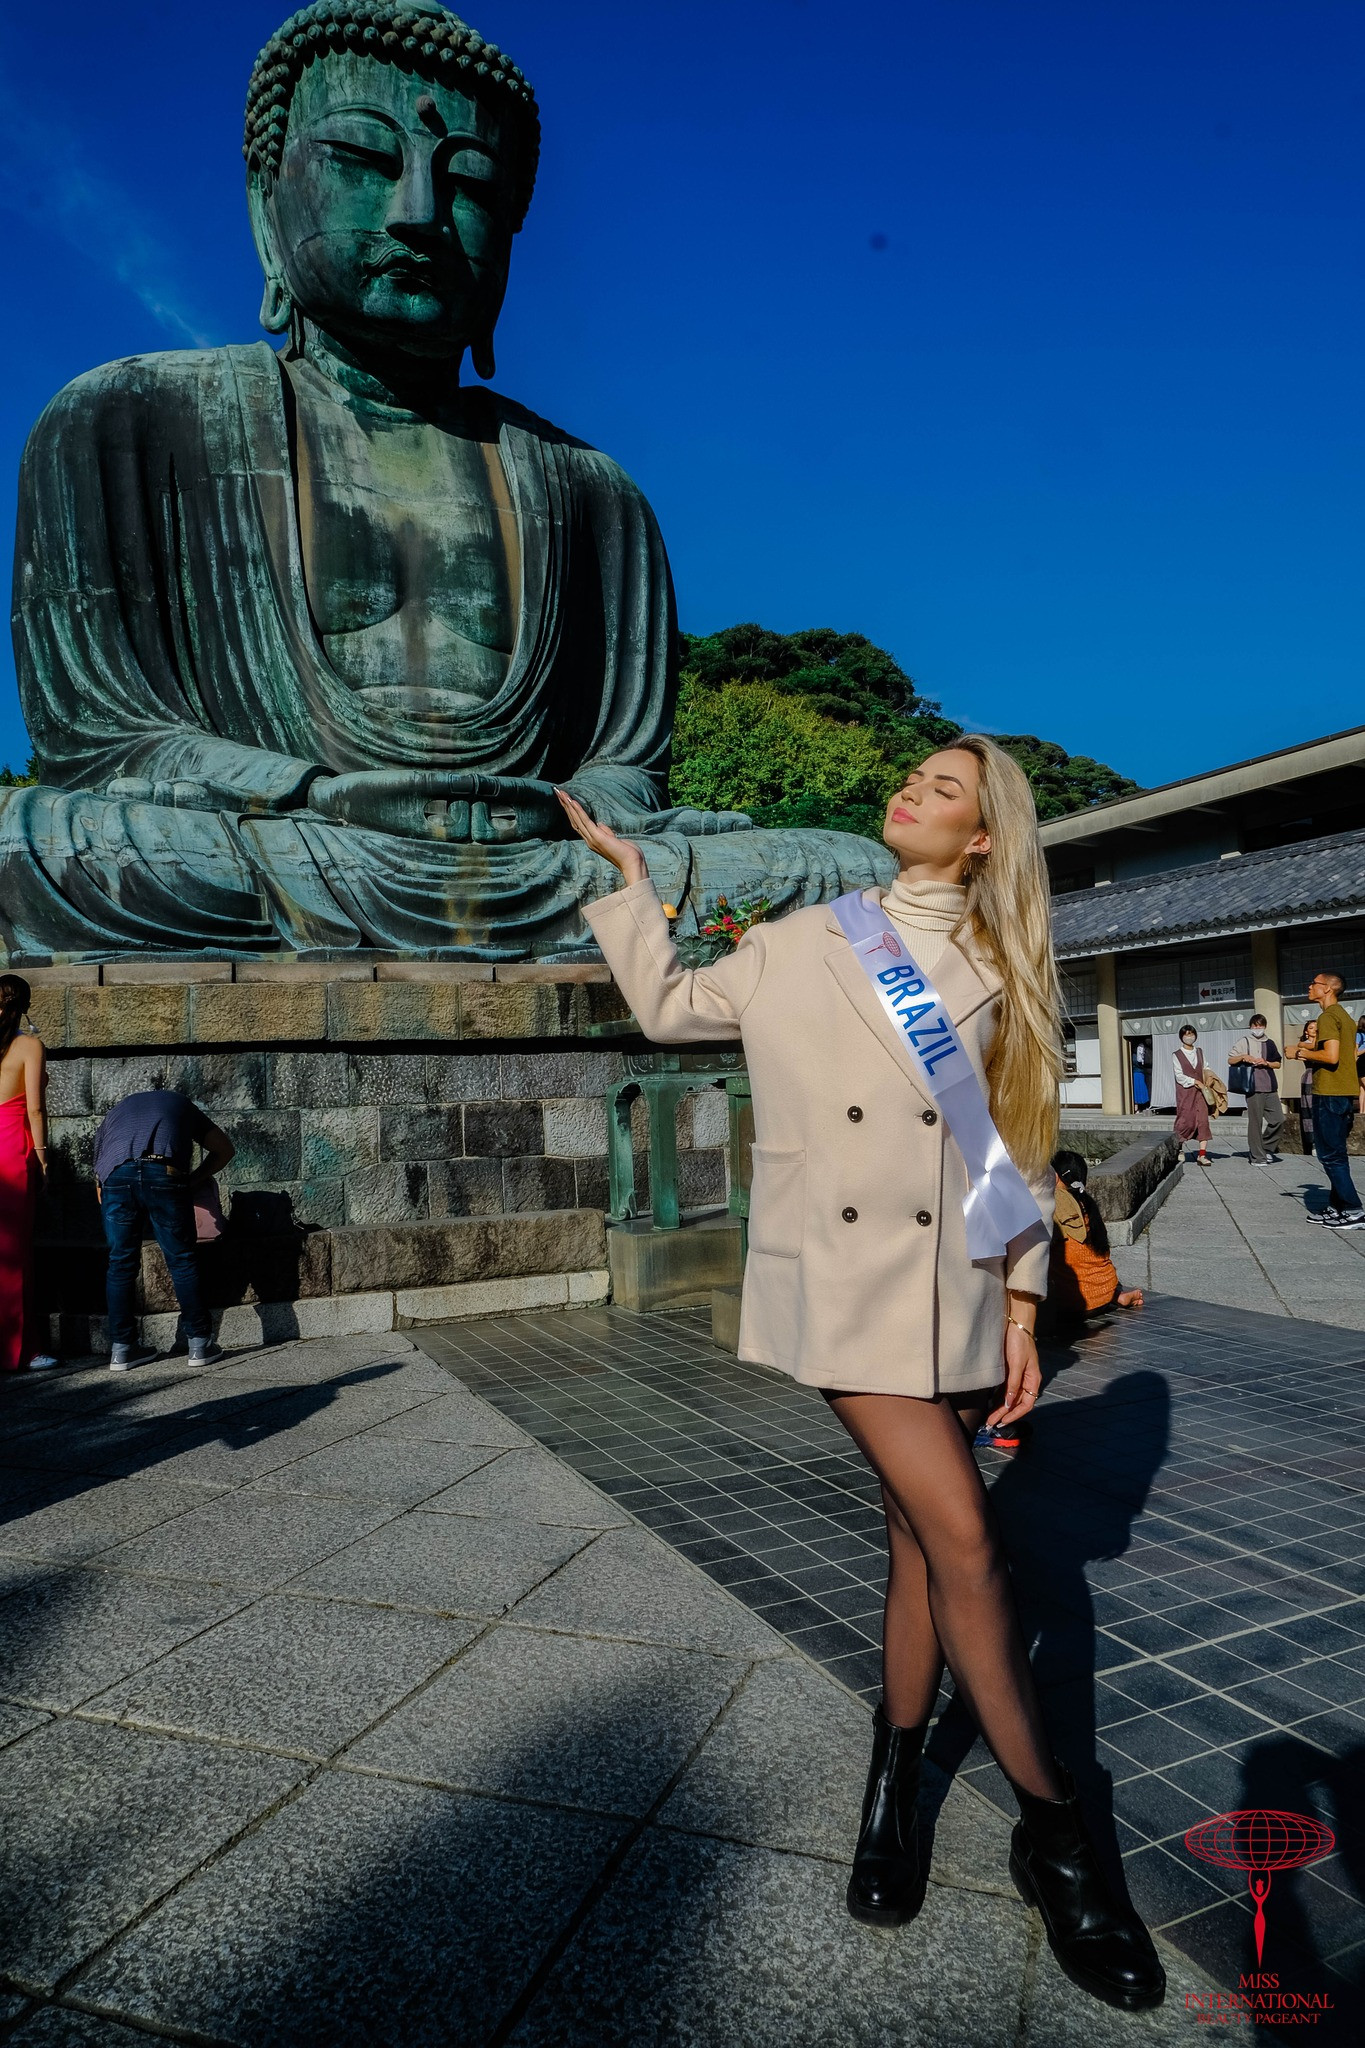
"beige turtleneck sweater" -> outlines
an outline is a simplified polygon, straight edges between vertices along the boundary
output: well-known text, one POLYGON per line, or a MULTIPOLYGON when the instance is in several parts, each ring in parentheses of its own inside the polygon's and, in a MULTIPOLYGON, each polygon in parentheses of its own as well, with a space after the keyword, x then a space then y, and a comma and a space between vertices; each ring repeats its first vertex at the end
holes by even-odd
POLYGON ((911 952, 922 968, 931 975, 947 948, 950 934, 964 913, 968 891, 961 885, 926 881, 908 881, 898 875, 884 895, 883 907, 894 925, 907 934, 911 952))

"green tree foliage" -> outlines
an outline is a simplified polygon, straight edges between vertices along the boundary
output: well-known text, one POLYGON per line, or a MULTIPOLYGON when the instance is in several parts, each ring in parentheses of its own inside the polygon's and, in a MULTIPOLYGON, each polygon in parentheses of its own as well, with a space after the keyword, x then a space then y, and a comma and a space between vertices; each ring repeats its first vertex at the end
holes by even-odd
MULTIPOLYGON (((784 636, 750 622, 707 636, 681 635, 683 680, 674 737, 673 802, 749 811, 759 824, 821 826, 879 836, 886 795, 904 773, 932 750, 950 743, 965 729, 919 693, 912 679, 888 653, 862 636, 819 627, 784 636)), ((1108 767, 1031 735, 995 735, 1029 775, 1040 819, 1054 818, 1133 791, 1137 785, 1108 767)))
POLYGON ((0 768, 0 788, 15 788, 35 785, 38 780, 38 767, 36 755, 31 754, 24 774, 19 774, 7 764, 0 768))
POLYGON ((761 826, 820 826, 879 836, 886 797, 894 779, 894 767, 875 737, 862 725, 826 716, 810 702, 764 682, 724 682, 712 688, 690 677, 681 691, 675 723, 671 795, 674 803, 748 811, 761 826))
POLYGON ((828 628, 815 628, 784 636, 755 624, 742 624, 705 637, 682 634, 682 669, 704 686, 714 688, 726 682, 764 683, 783 693, 803 697, 815 711, 840 722, 857 722, 895 745, 901 742, 900 726, 911 719, 917 724, 917 740, 939 745, 963 729, 942 717, 939 705, 920 696, 912 680, 887 652, 859 634, 840 634, 828 628))

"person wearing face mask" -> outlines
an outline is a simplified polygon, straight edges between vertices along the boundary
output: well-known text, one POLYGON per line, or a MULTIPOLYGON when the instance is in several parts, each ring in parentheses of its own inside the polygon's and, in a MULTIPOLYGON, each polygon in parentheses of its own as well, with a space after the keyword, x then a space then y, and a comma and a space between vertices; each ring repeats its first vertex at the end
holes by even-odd
POLYGON ((1179 1046, 1172 1056, 1176 1088, 1176 1111, 1173 1129, 1175 1136, 1183 1141, 1187 1160, 1190 1141, 1198 1140, 1197 1163, 1208 1164, 1207 1146, 1210 1134, 1208 1105, 1203 1092, 1204 1056, 1197 1042, 1197 1031, 1192 1024, 1184 1024, 1179 1031, 1179 1046))
POLYGON ((1229 1057, 1230 1069, 1240 1066, 1246 1070, 1240 1078, 1249 1084, 1240 1089, 1245 1096, 1250 1163, 1263 1167, 1281 1162, 1278 1143, 1283 1123, 1283 1110, 1275 1077, 1280 1067, 1281 1051, 1267 1033, 1267 1017, 1257 1012, 1251 1017, 1248 1033, 1235 1044, 1229 1057))
POLYGON ((901 866, 889 889, 868 889, 752 926, 729 955, 694 971, 683 968, 640 849, 594 820, 572 796, 561 797, 571 826, 623 875, 625 886, 583 912, 647 1039, 658 1044, 742 1038, 752 1081, 756 1141, 738 1355, 818 1388, 879 1478, 890 1546, 881 1700, 846 1905, 856 1920, 897 1928, 920 1912, 929 1873, 915 1813, 921 1754, 945 1662, 1020 1803, 1009 1866, 1018 1890, 1038 1910, 1059 1965, 1089 1994, 1130 2011, 1160 2004, 1166 1981, 1152 1941, 1131 1909, 1110 1892, 1066 1769, 1055 1760, 1011 1590, 1001 1539, 970 1445, 981 1423, 1008 1424, 1031 1413, 1042 1385, 1034 1325, 1047 1282, 1061 1067, 1060 1000, 1051 941, 1049 895, 1031 790, 1019 766, 989 739, 967 735, 925 760, 888 801, 882 836, 901 866))

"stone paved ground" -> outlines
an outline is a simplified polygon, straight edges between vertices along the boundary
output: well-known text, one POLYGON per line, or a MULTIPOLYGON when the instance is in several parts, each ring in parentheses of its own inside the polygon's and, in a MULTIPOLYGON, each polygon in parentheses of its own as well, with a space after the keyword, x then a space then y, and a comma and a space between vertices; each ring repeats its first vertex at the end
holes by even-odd
MULTIPOLYGON (((1181 1181, 1137 1245, 1115 1249, 1114 1259, 1125 1281, 1178 1296, 1365 1331, 1365 1231, 1339 1235, 1306 1220, 1327 1204, 1326 1177, 1313 1158, 1286 1154, 1278 1166, 1260 1170, 1249 1165, 1240 1118, 1216 1123, 1210 1166, 1187 1165, 1181 1181)), ((1356 1162, 1361 1192, 1365 1194, 1365 1158, 1356 1162)))
POLYGON ((79 1369, 5 1386, 0 1404, 0 2034, 16 2048, 135 2048, 149 2037, 252 2048, 564 2043, 596 2048, 883 2048, 896 2043, 1047 2048, 1190 2039, 1183 1994, 1209 1981, 1171 1950, 1172 1995, 1162 2014, 1126 2019, 1079 1996, 1063 1981, 1006 1877, 1007 1822, 982 1795, 935 1773, 935 1880, 917 1927, 894 1937, 855 1926, 841 1902, 867 1747, 866 1707, 762 1618, 401 1337, 319 1341, 235 1356, 206 1374, 169 1361, 124 1379, 79 1369))
MULTIPOLYGON (((1005 1531, 1051 1729, 1137 1906, 1164 1935, 1228 1986, 1253 1964, 1251 1913, 1244 1878, 1195 1860, 1185 1831, 1233 1808, 1272 1808, 1316 1816, 1340 1837, 1335 1854, 1276 1880, 1270 1958, 1296 1987, 1333 1996, 1346 2039, 1358 2039, 1365 1957, 1365 1498, 1359 1475, 1359 1418, 1365 1383, 1365 1339, 1286 1317, 1156 1295, 1143 1313, 1102 1318, 1073 1343, 1044 1350, 1047 1389, 1027 1445, 1016 1457, 982 1454, 1005 1531)), ((715 1351, 700 1311, 647 1316, 591 1309, 573 1317, 514 1317, 423 1333, 422 1345, 868 1701, 877 1696, 885 1544, 875 1483, 818 1394, 715 1351)), ((970 1723, 946 1696, 928 1753, 1007 1814, 1013 1801, 970 1723)))

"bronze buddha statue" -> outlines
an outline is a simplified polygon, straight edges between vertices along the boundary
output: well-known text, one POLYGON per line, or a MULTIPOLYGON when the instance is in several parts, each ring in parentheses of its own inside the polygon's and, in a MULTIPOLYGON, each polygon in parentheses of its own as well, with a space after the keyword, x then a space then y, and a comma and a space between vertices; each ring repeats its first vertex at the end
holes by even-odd
POLYGON ((678 641, 669 563, 649 504, 613 461, 487 388, 460 384, 464 356, 487 379, 511 253, 535 180, 540 127, 530 87, 509 60, 441 6, 385 0, 319 0, 284 24, 252 71, 245 148, 251 221, 266 278, 262 323, 286 341, 130 358, 86 374, 57 396, 32 432, 22 471, 13 614, 21 699, 39 764, 40 784, 0 795, 0 938, 10 960, 184 950, 216 954, 368 948, 445 958, 581 957, 592 948, 578 905, 614 885, 614 874, 564 829, 553 787, 567 786, 597 817, 643 840, 653 874, 689 929, 721 893, 811 902, 882 875, 884 851, 846 833, 755 831, 744 816, 665 808, 678 641))

